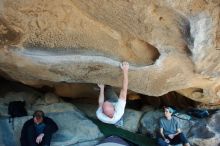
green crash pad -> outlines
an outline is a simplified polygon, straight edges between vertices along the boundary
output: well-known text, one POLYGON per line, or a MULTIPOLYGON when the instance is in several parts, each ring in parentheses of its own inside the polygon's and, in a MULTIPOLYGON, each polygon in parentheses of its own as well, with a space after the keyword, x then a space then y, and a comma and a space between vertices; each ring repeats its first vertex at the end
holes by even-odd
POLYGON ((97 119, 96 119, 89 117, 90 120, 94 122, 93 123, 97 125, 100 130, 106 137, 114 135, 114 136, 118 136, 137 145, 140 146, 156 146, 156 140, 148 137, 142 134, 139 134, 128 131, 117 127, 115 125, 102 123, 102 122, 97 119))

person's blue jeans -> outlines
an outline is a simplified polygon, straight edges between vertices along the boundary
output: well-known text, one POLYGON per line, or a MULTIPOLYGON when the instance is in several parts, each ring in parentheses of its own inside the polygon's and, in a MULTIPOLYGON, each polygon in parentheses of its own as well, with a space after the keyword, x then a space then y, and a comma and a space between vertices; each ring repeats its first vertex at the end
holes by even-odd
POLYGON ((165 134, 165 136, 170 142, 171 143, 166 143, 163 138, 159 137, 157 140, 157 146, 168 146, 170 144, 171 145, 184 144, 188 143, 188 141, 184 134, 182 133, 180 133, 177 135, 172 139, 171 139, 167 136, 165 134))

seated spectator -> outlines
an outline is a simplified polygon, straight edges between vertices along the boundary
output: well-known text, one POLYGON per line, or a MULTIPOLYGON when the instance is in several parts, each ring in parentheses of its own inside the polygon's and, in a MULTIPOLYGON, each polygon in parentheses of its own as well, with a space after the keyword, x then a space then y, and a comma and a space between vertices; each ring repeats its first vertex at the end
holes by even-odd
POLYGON ((58 126, 56 124, 52 119, 45 116, 44 117, 44 112, 39 110, 40 111, 35 111, 33 115, 33 118, 25 122, 22 129, 21 134, 20 140, 21 146, 50 146, 52 135, 54 133, 58 130, 58 126))
POLYGON ((176 118, 172 117, 173 109, 169 107, 165 107, 164 109, 164 113, 165 117, 161 118, 160 121, 160 137, 158 137, 157 141, 157 145, 160 146, 166 146, 170 145, 183 144, 185 146, 190 146, 190 145, 187 140, 184 134, 181 132, 179 124, 176 118))

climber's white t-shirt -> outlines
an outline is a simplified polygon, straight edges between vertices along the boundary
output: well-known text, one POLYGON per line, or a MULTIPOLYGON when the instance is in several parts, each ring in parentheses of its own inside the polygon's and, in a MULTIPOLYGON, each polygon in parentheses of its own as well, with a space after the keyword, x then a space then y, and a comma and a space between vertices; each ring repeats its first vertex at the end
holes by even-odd
POLYGON ((96 115, 99 120, 105 123, 111 124, 115 124, 116 123, 120 120, 124 113, 126 102, 126 100, 118 99, 118 102, 114 103, 113 102, 114 109, 115 107, 115 112, 112 118, 111 118, 107 116, 103 113, 102 107, 99 107, 96 112, 96 115))

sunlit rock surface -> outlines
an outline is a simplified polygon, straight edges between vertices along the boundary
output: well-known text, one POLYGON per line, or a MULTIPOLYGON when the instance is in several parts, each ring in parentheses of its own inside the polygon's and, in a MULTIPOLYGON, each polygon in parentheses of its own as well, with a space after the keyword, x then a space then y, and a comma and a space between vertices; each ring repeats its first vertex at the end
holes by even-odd
POLYGON ((122 0, 118 1, 96 0, 67 0, 63 1, 57 0, 50 1, 36 0, 24 0, 20 1, 8 0, 0 0, 0 74, 5 77, 13 79, 29 85, 37 86, 48 85, 52 87, 60 83, 103 83, 118 87, 121 86, 122 75, 119 66, 120 62, 125 61, 130 62, 129 83, 129 89, 139 93, 156 96, 162 95, 170 91, 176 91, 194 100, 203 102, 212 105, 216 105, 220 104, 220 4, 220 0, 193 0, 187 1, 175 0, 122 0))

